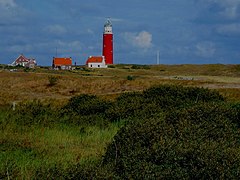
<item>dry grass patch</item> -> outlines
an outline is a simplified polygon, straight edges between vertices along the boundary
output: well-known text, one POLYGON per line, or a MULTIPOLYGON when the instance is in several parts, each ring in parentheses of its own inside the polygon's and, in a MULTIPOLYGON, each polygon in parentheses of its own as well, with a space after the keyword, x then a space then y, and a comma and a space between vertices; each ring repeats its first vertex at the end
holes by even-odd
POLYGON ((9 72, 1 71, 0 82, 1 86, 0 91, 0 105, 12 103, 13 101, 17 101, 37 99, 67 99, 80 94, 87 94, 106 95, 117 94, 128 91, 141 91, 154 85, 167 84, 177 84, 187 86, 209 87, 214 89, 225 88, 239 88, 240 84, 240 79, 239 77, 240 73, 238 65, 222 65, 219 64, 215 65, 153 65, 146 69, 132 69, 133 65, 115 65, 115 68, 101 69, 92 69, 76 70, 72 72, 68 71, 54 71, 37 69, 36 72, 9 72), (49 76, 57 77, 57 82, 53 85, 49 87, 49 76), (128 77, 133 77, 131 81, 128 77))

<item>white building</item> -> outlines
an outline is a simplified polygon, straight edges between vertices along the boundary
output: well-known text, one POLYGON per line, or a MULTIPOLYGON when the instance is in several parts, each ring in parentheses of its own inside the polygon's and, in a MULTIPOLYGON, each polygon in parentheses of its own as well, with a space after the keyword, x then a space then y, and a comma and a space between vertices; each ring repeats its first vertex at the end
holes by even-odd
POLYGON ((86 65, 90 68, 107 68, 106 62, 105 61, 105 57, 103 56, 90 56, 86 62, 86 65))

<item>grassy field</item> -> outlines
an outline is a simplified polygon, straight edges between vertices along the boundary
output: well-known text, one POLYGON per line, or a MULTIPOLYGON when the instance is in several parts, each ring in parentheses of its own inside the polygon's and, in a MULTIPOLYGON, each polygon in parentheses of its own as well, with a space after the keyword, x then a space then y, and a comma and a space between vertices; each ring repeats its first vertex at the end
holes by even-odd
POLYGON ((104 154, 106 145, 111 142, 113 137, 119 128, 117 125, 112 124, 110 128, 104 129, 94 126, 86 128, 82 133, 81 128, 65 125, 54 127, 17 127, 13 124, 8 124, 0 131, 0 179, 1 179, 9 173, 9 178, 12 179, 18 178, 23 179, 31 179, 37 176, 36 172, 38 171, 42 172, 51 170, 53 168, 62 169, 64 170, 72 166, 79 164, 97 161, 104 154))
MULTIPOLYGON (((15 179, 30 179, 38 175, 37 172, 48 172, 58 164, 57 170, 62 169, 64 170, 80 163, 85 164, 92 163, 99 160, 104 153, 107 145, 111 142, 113 137, 122 125, 117 123, 111 123, 104 127, 98 125, 84 126, 83 125, 77 126, 70 124, 63 123, 54 123, 51 125, 42 125, 26 126, 19 125, 9 119, 12 112, 11 106, 14 101, 17 104, 39 100, 45 104, 51 104, 52 108, 58 111, 58 107, 63 106, 67 103, 69 99, 77 95, 86 94, 96 95, 102 99, 113 100, 123 92, 142 91, 155 85, 160 85, 164 84, 202 87, 217 90, 229 101, 234 102, 240 102, 240 65, 222 65, 156 65, 152 66, 140 65, 115 65, 107 69, 87 69, 83 68, 71 71, 55 71, 44 68, 38 68, 34 70, 25 70, 21 69, 15 72, 11 72, 5 69, 0 70, 0 169, 0 175, 6 175, 0 178, 15 179)), ((51 117, 57 122, 57 117, 51 117)))
POLYGON ((240 94, 239 90, 240 86, 240 65, 162 65, 156 66, 124 65, 115 65, 114 68, 102 69, 85 69, 70 71, 53 71, 41 68, 39 68, 34 71, 24 72, 25 71, 15 72, 11 72, 3 70, 0 73, 0 82, 1 86, 0 91, 0 104, 2 105, 25 100, 40 99, 49 100, 53 99, 64 100, 76 95, 85 93, 111 97, 115 97, 117 94, 128 91, 141 91, 154 85, 165 84, 179 84, 189 86, 193 86, 204 87, 212 89, 217 89, 232 100, 240 100, 240 94), (53 76, 57 78, 56 85, 52 86, 49 85, 49 78, 53 76))

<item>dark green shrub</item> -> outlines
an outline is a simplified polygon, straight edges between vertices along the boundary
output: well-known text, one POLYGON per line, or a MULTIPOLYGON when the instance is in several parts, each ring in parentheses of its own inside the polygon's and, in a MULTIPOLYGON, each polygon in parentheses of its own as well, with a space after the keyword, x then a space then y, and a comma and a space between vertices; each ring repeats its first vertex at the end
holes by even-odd
MULTIPOLYGON (((240 136, 238 126, 239 126, 240 110, 237 105, 232 106, 223 102, 223 98, 216 92, 203 89, 164 86, 160 88, 152 88, 144 92, 143 106, 150 101, 154 101, 157 105, 160 102, 165 102, 163 97, 175 100, 179 103, 171 102, 168 105, 168 111, 160 111, 150 118, 142 116, 136 116, 130 121, 118 132, 113 141, 107 148, 106 154, 104 156, 102 168, 106 168, 117 177, 121 179, 222 179, 235 179, 239 176, 240 170, 240 144, 239 140, 240 136), (182 106, 182 108, 175 108, 181 104, 186 102, 193 102, 190 106, 182 106), (163 96, 161 99, 157 96, 163 96)), ((131 99, 130 95, 126 97, 131 99)))
POLYGON ((160 86, 152 87, 142 92, 138 92, 124 93, 119 96, 111 107, 106 112, 108 118, 112 121, 117 121, 121 119, 126 119, 134 117, 150 117, 159 112, 166 111, 172 111, 172 109, 180 109, 185 107, 189 107, 200 102, 206 102, 219 101, 223 103, 224 99, 218 92, 205 89, 201 88, 189 87, 178 86, 166 85, 162 85, 160 86))
POLYGON ((150 69, 150 66, 146 65, 138 65, 134 64, 134 66, 133 64, 131 68, 134 69, 150 69))
POLYGON ((145 108, 144 100, 142 94, 137 92, 133 92, 131 93, 124 93, 119 96, 114 103, 106 112, 108 118, 112 121, 117 121, 121 119, 124 119, 132 117, 136 115, 140 112, 145 108))
POLYGON ((132 81, 130 80, 135 80, 137 78, 134 76, 129 75, 128 77, 127 75, 127 80, 132 81))
POLYGON ((48 76, 48 78, 49 84, 47 85, 52 86, 56 85, 58 81, 58 77, 54 76, 48 76))
POLYGON ((115 66, 113 65, 108 65, 108 68, 115 68, 115 66))
POLYGON ((64 123, 69 123, 77 125, 81 125, 86 124, 91 125, 95 125, 97 124, 101 126, 106 126, 109 122, 105 117, 105 113, 107 110, 111 105, 111 103, 102 99, 101 99, 94 95, 88 95, 84 94, 82 95, 76 96, 70 99, 66 106, 63 107, 61 111, 61 115, 64 123))
POLYGON ((82 70, 86 72, 90 72, 94 71, 94 69, 86 68, 87 67, 82 67, 82 70))
POLYGON ((33 125, 37 125, 52 126, 50 125, 58 119, 56 119, 56 114, 57 110, 53 109, 50 104, 44 104, 38 100, 34 100, 30 102, 21 103, 16 106, 16 109, 9 118, 12 119, 14 119, 17 124, 22 125, 30 126, 33 125))
POLYGON ((78 114, 79 115, 92 115, 101 114, 105 112, 111 104, 109 104, 111 103, 101 99, 94 95, 90 95, 84 94, 82 95, 76 96, 70 99, 68 103, 63 109, 67 111, 68 112, 73 112, 78 114))
POLYGON ((30 68, 29 67, 25 67, 24 70, 24 72, 29 72, 30 70, 30 68))
POLYGON ((221 95, 216 91, 203 88, 193 87, 187 87, 172 85, 163 85, 161 86, 152 87, 144 91, 144 96, 151 101, 153 100, 156 101, 160 98, 161 101, 162 97, 163 97, 167 100, 171 100, 176 101, 177 105, 179 103, 179 104, 183 103, 182 100, 185 103, 189 101, 197 103, 198 102, 203 102, 220 101, 224 101, 224 97, 221 95), (181 102, 177 102, 177 101, 179 101, 181 102))

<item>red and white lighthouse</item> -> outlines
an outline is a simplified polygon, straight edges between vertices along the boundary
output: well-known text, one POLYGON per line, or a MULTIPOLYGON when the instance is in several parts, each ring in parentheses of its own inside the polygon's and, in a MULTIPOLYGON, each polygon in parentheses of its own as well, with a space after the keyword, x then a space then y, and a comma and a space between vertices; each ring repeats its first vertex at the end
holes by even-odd
POLYGON ((110 20, 108 19, 104 25, 103 40, 103 50, 102 54, 105 58, 106 64, 113 64, 113 39, 112 24, 110 20))

